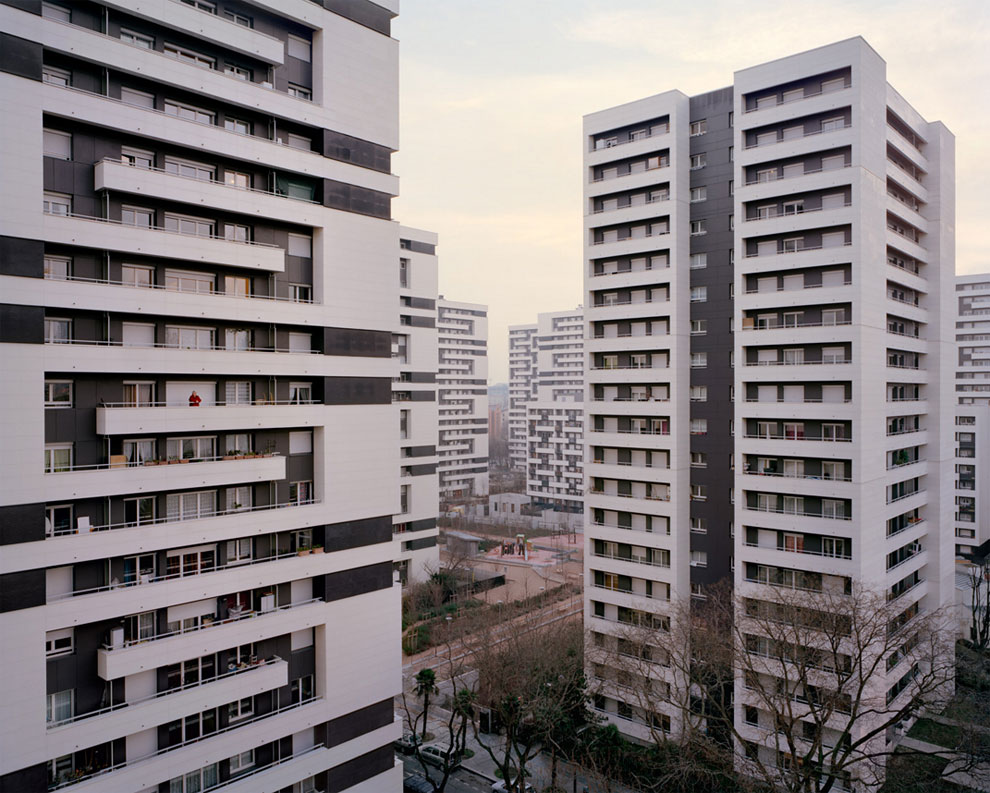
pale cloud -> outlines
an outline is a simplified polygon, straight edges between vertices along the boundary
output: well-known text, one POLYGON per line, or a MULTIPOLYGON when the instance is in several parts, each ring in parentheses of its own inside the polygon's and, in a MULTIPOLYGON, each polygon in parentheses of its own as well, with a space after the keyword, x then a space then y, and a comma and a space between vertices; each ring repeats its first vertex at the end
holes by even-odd
POLYGON ((983 232, 990 213, 990 160, 987 141, 990 130, 990 15, 985 0, 934 3, 929 0, 802 2, 760 5, 736 0, 612 0, 407 0, 395 27, 402 42, 402 150, 395 158, 403 192, 393 211, 401 221, 440 233, 441 291, 451 298, 490 304, 490 368, 492 382, 507 378, 507 325, 532 321, 538 312, 573 308, 582 297, 582 115, 676 87, 689 95, 731 84, 735 70, 861 34, 888 63, 888 79, 925 118, 943 121, 957 137, 957 271, 990 271, 990 237, 983 232))

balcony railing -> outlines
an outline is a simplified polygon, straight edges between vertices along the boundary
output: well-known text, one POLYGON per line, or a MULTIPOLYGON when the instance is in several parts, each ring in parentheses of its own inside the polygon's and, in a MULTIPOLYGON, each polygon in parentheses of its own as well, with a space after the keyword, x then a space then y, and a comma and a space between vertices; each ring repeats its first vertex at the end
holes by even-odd
POLYGON ((235 353, 250 352, 257 352, 298 355, 302 354, 321 355, 322 351, 313 349, 305 350, 286 348, 249 346, 250 347, 230 347, 215 345, 185 346, 160 342, 136 344, 129 344, 122 341, 95 340, 85 339, 46 339, 45 344, 53 344, 108 347, 125 347, 137 349, 176 349, 190 351, 225 352, 235 353))
POLYGON ((823 442, 852 442, 852 437, 812 437, 803 435, 783 434, 745 434, 743 437, 747 439, 772 440, 802 441, 823 442))
POLYGON ((238 245, 245 245, 268 249, 281 249, 280 246, 247 240, 234 240, 214 234, 187 234, 178 230, 159 226, 128 224, 124 223, 120 220, 80 214, 81 213, 55 211, 47 210, 44 214, 61 217, 66 217, 148 231, 156 231, 183 237, 192 237, 200 239, 210 239, 238 245))
POLYGON ((852 324, 850 320, 836 320, 813 322, 782 322, 778 320, 763 320, 755 322, 750 326, 746 326, 744 317, 743 331, 764 330, 770 330, 786 328, 790 329, 795 328, 818 327, 848 326, 852 324))
MULTIPOLYGON (((250 771, 238 774, 226 780, 200 790, 199 793, 209 793, 251 778, 270 769, 301 758, 325 748, 324 744, 320 743, 306 749, 264 765, 252 767, 250 771)), ((306 793, 323 793, 315 788, 311 791, 306 793)))
POLYGON ((324 598, 313 598, 307 600, 276 607, 268 611, 245 610, 240 613, 223 619, 215 618, 210 622, 171 631, 166 631, 148 636, 135 639, 125 639, 121 645, 116 646, 105 643, 102 649, 112 652, 138 645, 161 640, 188 633, 206 630, 252 618, 259 618, 318 602, 322 602, 324 598))
POLYGON ((795 216, 841 208, 852 207, 852 202, 845 202, 839 206, 829 207, 824 207, 802 208, 791 211, 779 211, 775 208, 766 214, 749 217, 744 218, 745 222, 750 222, 795 216))
POLYGON ((593 556, 600 558, 612 560, 632 562, 639 564, 664 568, 670 568, 670 562, 651 561, 644 557, 640 557, 634 556, 624 557, 614 554, 610 554, 594 552, 593 556))
POLYGON ((669 193, 658 198, 650 199, 636 203, 632 203, 622 206, 618 206, 607 208, 603 208, 593 209, 592 214, 601 214, 650 205, 667 201, 669 200, 669 193))
POLYGON ((617 529, 628 531, 633 531, 645 533, 651 533, 666 536, 668 532, 655 532, 644 527, 625 526, 616 524, 612 524, 601 522, 596 522, 592 521, 591 525, 604 528, 617 529))
POLYGON ((619 243, 626 242, 632 240, 648 239, 661 236, 670 235, 670 229, 665 229, 663 230, 649 233, 640 237, 632 237, 632 236, 620 239, 609 239, 593 240, 591 244, 594 246, 606 244, 619 243))
POLYGON ((181 464, 195 464, 209 462, 243 460, 259 458, 278 457, 283 456, 273 452, 265 452, 242 457, 228 456, 217 456, 164 460, 136 462, 129 462, 125 461, 101 463, 86 465, 55 465, 49 470, 45 470, 46 474, 70 473, 72 472, 132 468, 160 465, 181 464))
POLYGON ((72 716, 66 719, 46 723, 47 729, 52 729, 120 710, 163 698, 168 696, 197 688, 247 672, 283 661, 277 655, 257 663, 245 665, 216 676, 162 691, 140 698, 119 703, 106 707, 72 716))
POLYGON ((631 170, 625 173, 608 176, 601 175, 592 178, 591 183, 598 183, 618 179, 669 167, 669 160, 660 160, 660 164, 650 167, 635 170, 631 170))
POLYGON ((888 497, 886 503, 891 504, 908 498, 926 492, 925 488, 920 488, 909 492, 891 497, 888 497))
POLYGON ((265 300, 281 302, 312 304, 318 302, 312 299, 306 299, 269 295, 250 294, 250 295, 221 292, 217 291, 203 292, 171 288, 161 284, 138 284, 108 279, 97 279, 71 275, 67 276, 61 276, 46 274, 45 278, 49 280, 78 282, 127 287, 128 288, 174 292, 186 294, 208 295, 212 297, 257 300, 265 300))
POLYGON ((790 176, 776 176, 772 179, 759 177, 747 180, 744 186, 749 186, 757 184, 779 181, 826 172, 833 170, 841 170, 841 168, 847 168, 851 167, 851 163, 846 163, 840 168, 836 168, 824 169, 820 168, 805 170, 801 173, 790 176))
POLYGON ((790 510, 779 507, 773 507, 757 505, 746 505, 746 510, 770 513, 792 515, 806 517, 847 521, 851 520, 851 515, 830 514, 826 514, 819 512, 809 512, 801 510, 790 510))
POLYGON ((594 397, 591 401, 598 402, 602 402, 606 403, 613 402, 668 402, 670 397, 616 397, 612 398, 600 397, 594 397))
POLYGON ((758 471, 747 468, 743 471, 746 475, 775 477, 793 479, 799 479, 819 481, 827 481, 850 482, 852 481, 851 477, 844 476, 799 474, 794 473, 758 471))
MULTIPOLYGON (((749 288, 745 290, 745 294, 767 294, 823 288, 823 284, 819 283, 817 284, 805 284, 798 288, 781 287, 771 290, 762 290, 759 288, 749 288)), ((845 280, 840 284, 834 286, 848 286, 852 284, 852 280, 845 280)), ((811 250, 808 248, 804 248, 800 250, 811 250)), ((757 256, 760 254, 754 254, 757 256)))
POLYGON ((822 245, 812 246, 803 246, 790 249, 779 250, 772 254, 762 254, 758 252, 745 254, 745 258, 758 258, 763 256, 768 257, 772 255, 783 255, 807 252, 812 251, 828 250, 846 247, 850 247, 853 244, 850 242, 845 242, 841 245, 823 246, 822 245))
POLYGON ((851 82, 840 88, 824 92, 820 90, 814 93, 805 94, 800 97, 796 97, 789 99, 783 99, 778 97, 776 103, 772 105, 766 105, 762 107, 754 107, 744 110, 744 114, 752 113, 781 106, 781 105, 790 104, 818 97, 824 95, 838 92, 847 89, 851 87, 851 82))
POLYGON ((771 142, 761 143, 756 142, 743 146, 747 150, 758 148, 762 148, 803 139, 820 135, 841 131, 845 131, 851 129, 853 125, 850 123, 824 130, 817 130, 809 132, 804 132, 801 136, 792 138, 779 138, 771 142))
MULTIPOLYGON (((268 712, 240 720, 233 724, 210 733, 198 736, 133 759, 77 776, 63 782, 48 786, 49 791, 66 788, 83 781, 129 767, 141 762, 211 738, 231 732, 245 726, 309 704, 323 698, 318 696, 314 696, 304 700, 274 709, 268 712)), ((228 781, 234 782, 236 778, 228 781)))
POLYGON ((851 364, 853 359, 848 359, 810 360, 786 361, 788 360, 768 361, 747 361, 745 366, 803 366, 814 365, 851 364))
POLYGON ((592 488, 588 488, 587 493, 593 495, 597 495, 609 497, 639 499, 657 501, 670 501, 669 495, 665 496, 655 495, 639 495, 631 493, 627 493, 609 492, 604 490, 600 490, 592 488))
POLYGON ((832 558, 848 560, 852 558, 851 553, 847 553, 816 551, 809 550, 803 547, 784 547, 783 545, 769 544, 765 544, 747 541, 743 543, 747 547, 801 554, 817 556, 825 558, 832 558))
MULTIPOLYGON (((625 141, 620 141, 600 146, 592 145, 591 152, 603 151, 658 136, 664 135, 669 133, 669 124, 664 124, 656 125, 648 130, 643 134, 625 141)), ((601 142, 606 142, 603 138, 601 142)))

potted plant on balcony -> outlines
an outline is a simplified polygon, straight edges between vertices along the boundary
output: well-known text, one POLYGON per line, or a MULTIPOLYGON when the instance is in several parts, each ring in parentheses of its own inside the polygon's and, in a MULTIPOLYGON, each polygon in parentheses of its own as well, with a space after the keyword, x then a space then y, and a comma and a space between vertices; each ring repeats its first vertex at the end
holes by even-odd
POLYGON ((178 464, 181 462, 179 457, 174 456, 172 456, 168 458, 168 464, 170 465, 174 464, 178 464))
POLYGON ((311 553, 311 549, 307 548, 300 548, 296 551, 298 556, 303 556, 308 555, 311 553))
POLYGON ((314 545, 311 550, 311 554, 320 554, 324 553, 324 549, 322 545, 314 545))
POLYGON ((149 459, 144 461, 144 466, 155 466, 159 465, 159 460, 157 459, 149 459))
POLYGON ((232 450, 228 449, 226 453, 223 457, 224 461, 236 459, 238 454, 238 450, 232 450))

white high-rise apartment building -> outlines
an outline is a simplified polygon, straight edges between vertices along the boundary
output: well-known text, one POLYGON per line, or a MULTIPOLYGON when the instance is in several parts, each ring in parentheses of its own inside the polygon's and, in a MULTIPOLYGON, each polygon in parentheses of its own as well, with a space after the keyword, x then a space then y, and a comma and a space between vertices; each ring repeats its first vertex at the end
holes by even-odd
POLYGON ((388 33, 398 2, 277 0, 29 2, 0 2, 0 89, 6 116, 0 135, 0 355, 4 453, 0 465, 0 691, 5 717, 0 732, 0 790, 134 791, 398 791, 402 775, 390 744, 399 733, 391 699, 400 688, 400 587, 394 581, 393 515, 400 513, 399 406, 393 403, 392 381, 401 374, 389 341, 399 329, 398 227, 390 218, 390 198, 398 192, 389 157, 398 146, 397 43, 388 33))
POLYGON ((437 322, 439 365, 437 383, 439 406, 439 437, 437 445, 440 498, 442 502, 454 502, 487 495, 489 491, 488 436, 488 370, 487 349, 488 325, 486 305, 447 300, 441 297, 437 305, 437 322))
POLYGON ((538 329, 535 324, 509 326, 509 400, 506 424, 510 467, 519 472, 527 472, 528 448, 528 432, 527 405, 535 399, 536 393, 535 373, 537 352, 535 346, 535 337, 538 329))
POLYGON ((958 402, 955 431, 956 453, 955 531, 957 556, 968 554, 990 539, 990 454, 990 274, 958 276, 956 280, 956 338, 958 350, 955 391, 958 402))
MULTIPOLYGON (((903 604, 903 618, 953 601, 952 537, 954 376, 954 139, 941 123, 925 121, 886 81, 884 62, 862 39, 855 38, 737 72, 732 87, 693 97, 671 91, 585 117, 586 313, 588 328, 587 476, 594 491, 587 496, 587 624, 601 644, 646 613, 663 626, 670 605, 704 595, 704 584, 732 574, 736 593, 757 602, 779 586, 843 592, 865 586, 903 604), (720 546, 733 549, 732 559, 718 556, 720 546)), ((643 715, 616 685, 595 703, 626 732, 644 735, 643 715)), ((772 752, 772 713, 762 714, 752 728, 739 709, 735 719, 761 752, 772 752)), ((911 671, 895 662, 874 685, 896 702, 911 671)), ((661 728, 677 731, 677 713, 659 715, 661 728)), ((734 701, 747 702, 741 679, 734 701)))
POLYGON ((527 493, 534 505, 563 512, 583 513, 584 486, 583 463, 584 320, 582 308, 570 311, 539 313, 536 325, 536 332, 532 339, 536 357, 532 379, 535 389, 534 399, 526 404, 527 428, 527 493))
POLYGON ((399 374, 392 384, 393 399, 399 406, 400 468, 400 512, 393 517, 393 526, 401 545, 401 552, 396 562, 402 583, 421 581, 438 568, 437 523, 439 497, 437 464, 438 405, 437 399, 438 340, 437 335, 438 264, 436 255, 437 237, 435 233, 402 226, 399 230, 399 328, 393 336, 392 354, 399 362, 399 374))

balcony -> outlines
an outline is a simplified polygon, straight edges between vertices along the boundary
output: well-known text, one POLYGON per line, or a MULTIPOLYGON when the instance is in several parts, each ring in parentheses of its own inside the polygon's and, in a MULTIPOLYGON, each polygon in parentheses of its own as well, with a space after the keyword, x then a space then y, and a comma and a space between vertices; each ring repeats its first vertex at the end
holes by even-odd
POLYGON ((326 211, 322 205, 314 200, 297 198, 266 190, 240 188, 215 181, 204 180, 171 173, 161 169, 136 167, 120 160, 105 159, 95 165, 94 181, 96 191, 108 190, 120 193, 147 196, 166 201, 186 204, 255 217, 319 227, 325 220, 326 211))
POLYGON ((105 646, 97 650, 97 672, 103 680, 112 680, 190 658, 199 657, 233 647, 317 626, 326 620, 325 604, 322 599, 316 598, 279 607, 265 613, 249 611, 226 619, 216 619, 193 629, 165 632, 112 647, 105 646))
POLYGON ((160 724, 205 710, 288 685, 288 663, 277 656, 254 664, 247 664, 219 676, 75 716, 67 720, 47 725, 47 748, 55 757, 71 753, 79 747, 117 739, 141 731, 149 725, 160 724))
POLYGON ((283 272, 285 268, 285 250, 277 246, 258 243, 233 241, 216 236, 199 236, 183 234, 162 227, 129 225, 113 220, 85 215, 45 213, 43 227, 46 239, 63 244, 162 258, 178 259, 265 272, 283 272))
POLYGON ((762 505, 750 506, 752 505, 745 505, 744 510, 785 515, 789 515, 819 519, 849 521, 852 519, 851 515, 840 514, 836 513, 829 514, 821 513, 816 513, 793 509, 787 509, 762 505))
MULTIPOLYGON (((96 431, 98 435, 123 435, 136 433, 157 434, 169 433, 178 434, 194 433, 200 431, 246 431, 253 429, 320 426, 324 421, 322 403, 310 401, 300 402, 258 400, 252 404, 228 404, 192 407, 157 402, 148 404, 105 403, 96 408, 96 431)), ((221 459, 230 459, 229 454, 221 459)))
POLYGON ((221 457, 203 458, 195 462, 176 461, 172 464, 146 465, 129 465, 123 460, 106 464, 74 467, 45 473, 45 498, 54 502, 86 498, 100 498, 140 493, 153 493, 197 488, 206 485, 211 487, 272 481, 285 479, 285 458, 274 453, 258 457, 227 460, 221 457))

